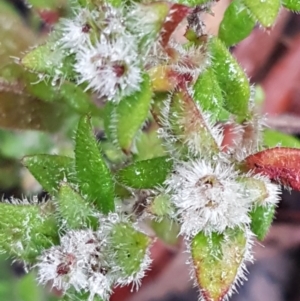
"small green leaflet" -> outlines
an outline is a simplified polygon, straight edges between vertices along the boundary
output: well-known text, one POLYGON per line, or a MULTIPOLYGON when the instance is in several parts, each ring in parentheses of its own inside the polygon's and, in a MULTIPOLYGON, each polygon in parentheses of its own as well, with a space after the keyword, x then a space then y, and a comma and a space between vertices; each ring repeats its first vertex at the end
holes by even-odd
POLYGON ((224 14, 224 16, 219 28, 218 37, 224 42, 226 46, 230 46, 236 44, 248 36, 251 32, 255 25, 255 21, 251 15, 249 11, 242 2, 242 0, 234 0, 228 7, 224 14))

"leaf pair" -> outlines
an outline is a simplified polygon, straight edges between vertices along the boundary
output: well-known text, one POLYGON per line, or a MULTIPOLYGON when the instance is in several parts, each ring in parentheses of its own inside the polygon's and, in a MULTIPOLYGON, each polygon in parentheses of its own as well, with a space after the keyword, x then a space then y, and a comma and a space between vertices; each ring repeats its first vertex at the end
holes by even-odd
MULTIPOLYGON (((24 164, 41 184, 45 190, 55 194, 60 188, 62 182, 69 183, 71 186, 78 185, 82 196, 90 202, 96 205, 101 212, 106 213, 114 210, 114 183, 110 171, 101 155, 99 147, 92 132, 90 121, 89 117, 82 117, 79 122, 78 128, 76 134, 75 159, 63 156, 49 155, 39 155, 24 157, 23 162, 24 164)), ((63 188, 65 191, 67 188, 63 188)))

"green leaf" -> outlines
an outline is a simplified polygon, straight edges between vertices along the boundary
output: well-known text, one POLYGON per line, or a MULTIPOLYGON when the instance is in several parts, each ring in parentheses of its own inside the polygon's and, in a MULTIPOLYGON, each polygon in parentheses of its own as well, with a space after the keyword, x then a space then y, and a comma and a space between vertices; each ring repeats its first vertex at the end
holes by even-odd
POLYGON ((193 239, 191 243, 191 252, 196 276, 201 295, 205 301, 215 301, 224 300, 227 294, 235 283, 240 266, 243 264, 247 245, 247 239, 243 229, 236 228, 227 230, 222 234, 212 233, 207 236, 202 232, 198 233, 193 239))
POLYGON ((22 162, 29 170, 46 191, 51 192, 56 192, 59 190, 60 184, 62 181, 66 180, 71 183, 76 183, 75 166, 73 158, 63 156, 53 155, 35 155, 31 156, 27 156, 23 158, 22 162))
POLYGON ((93 213, 92 207, 90 205, 86 200, 68 184, 63 182, 60 188, 57 200, 58 209, 62 218, 65 222, 67 227, 70 229, 81 229, 85 227, 91 227, 92 225, 96 226, 95 219, 92 217, 93 213))
POLYGON ((212 1, 210 0, 179 0, 178 3, 185 4, 190 6, 194 6, 204 4, 212 1))
POLYGON ((67 1, 65 0, 27 0, 27 3, 33 8, 41 10, 54 10, 59 8, 62 9, 66 7, 67 1))
POLYGON ((242 0, 234 0, 228 7, 225 12, 223 19, 220 25, 219 30, 218 37, 224 42, 226 46, 230 46, 236 44, 248 36, 251 32, 255 25, 255 21, 246 7, 243 5, 242 0))
POLYGON ((88 200, 95 203, 95 204, 104 214, 114 210, 114 183, 110 172, 99 150, 99 147, 95 138, 92 132, 92 129, 89 117, 85 116, 80 119, 76 135, 75 158, 75 163, 77 175, 81 192, 86 196, 88 200))
POLYGON ((280 6, 281 5, 280 0, 269 0, 265 1, 259 0, 243 0, 244 4, 248 7, 252 14, 254 18, 258 21, 265 27, 271 27, 274 23, 276 19, 279 12, 280 6))
POLYGON ((246 117, 248 113, 248 102, 250 98, 250 89, 249 82, 245 74, 240 67, 236 61, 232 56, 224 44, 220 39, 216 38, 212 38, 210 42, 210 48, 212 60, 212 68, 218 81, 220 87, 223 93, 224 101, 224 108, 230 112, 237 115, 241 117, 246 117))
POLYGON ((63 81, 59 86, 55 85, 49 81, 39 79, 37 75, 33 73, 28 72, 25 77, 25 81, 26 83, 25 87, 26 91, 37 97, 42 100, 48 102, 63 102, 66 104, 76 112, 83 115, 90 113, 94 115, 100 115, 101 111, 92 101, 91 96, 85 92, 82 88, 74 83, 67 81, 63 81))
POLYGON ((167 130, 174 136, 175 140, 173 144, 180 153, 185 156, 189 154, 194 155, 198 155, 201 153, 207 153, 214 154, 219 152, 219 148, 210 128, 194 101, 185 89, 178 90, 172 95, 169 108, 168 116, 165 116, 169 128, 167 130))
POLYGON ((250 213, 251 221, 251 228, 252 232, 256 235, 259 240, 263 240, 267 233, 270 227, 274 217, 275 211, 275 205, 271 204, 272 205, 262 206, 258 206, 254 207, 250 213))
POLYGON ((60 78, 75 79, 75 72, 73 69, 74 59, 75 61, 74 55, 68 53, 61 49, 57 43, 51 41, 45 44, 40 45, 33 49, 24 56, 21 60, 21 64, 25 67, 32 71, 48 75, 53 78, 60 78))
POLYGON ((291 147, 300 148, 300 140, 290 135, 285 134, 277 131, 271 130, 264 130, 263 134, 263 138, 264 144, 268 146, 269 147, 275 147, 279 145, 285 147, 291 147))
POLYGON ((119 104, 115 104, 109 103, 106 106, 106 111, 105 128, 107 133, 114 141, 125 153, 129 153, 133 143, 133 140, 148 116, 150 108, 152 96, 152 92, 149 77, 148 75, 144 75, 144 79, 141 85, 139 90, 133 93, 133 94, 122 99, 119 104))
POLYGON ((125 222, 121 222, 114 225, 111 231, 111 235, 109 239, 110 243, 109 249, 109 253, 112 261, 111 265, 120 269, 120 274, 125 278, 138 274, 140 270, 144 259, 147 255, 147 251, 151 241, 149 237, 133 228, 131 224, 125 222))
POLYGON ((58 242, 58 231, 55 220, 51 203, 47 203, 40 205, 23 205, 21 204, 15 205, 7 203, 0 203, 0 251, 4 251, 12 255, 27 261, 33 261, 45 248, 49 248, 52 244, 58 242))
POLYGON ((194 92, 193 97, 196 103, 198 103, 203 111, 207 111, 211 113, 213 119, 218 119, 219 114, 223 111, 223 103, 224 101, 221 89, 219 85, 216 77, 213 72, 212 68, 208 68, 202 73, 199 76, 193 87, 194 92))
POLYGON ((162 185, 168 175, 171 171, 173 165, 173 161, 167 157, 159 157, 152 159, 134 162, 134 163, 118 171, 116 175, 116 179, 121 183, 127 186, 140 189, 140 188, 149 189, 162 185))
POLYGON ((300 11, 300 1, 298 0, 282 0, 282 5, 286 8, 293 11, 300 11))

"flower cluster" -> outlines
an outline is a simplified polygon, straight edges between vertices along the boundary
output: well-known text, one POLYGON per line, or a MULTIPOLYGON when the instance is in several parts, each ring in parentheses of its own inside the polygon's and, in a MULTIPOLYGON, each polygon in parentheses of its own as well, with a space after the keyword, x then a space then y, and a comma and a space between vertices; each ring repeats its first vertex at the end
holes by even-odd
POLYGON ((60 245, 51 247, 43 252, 39 259, 37 265, 39 282, 43 284, 51 283, 53 287, 62 290, 65 294, 71 288, 78 292, 89 294, 89 301, 94 300, 94 296, 98 296, 104 300, 108 300, 114 286, 119 285, 126 285, 132 283, 138 288, 140 282, 151 262, 149 255, 148 244, 148 238, 145 238, 143 234, 133 228, 131 223, 125 218, 116 213, 112 213, 107 216, 100 215, 100 228, 94 232, 92 229, 78 230, 69 230, 60 238, 60 245), (138 256, 132 248, 131 243, 137 243, 136 239, 145 239, 145 244, 140 247, 138 256), (122 232, 123 239, 119 234, 122 228, 126 230, 122 232), (123 262, 125 255, 128 262, 123 262), (133 253, 135 257, 129 258, 133 253), (115 238, 117 231, 118 237, 115 238), (121 256, 121 260, 117 259, 121 256))

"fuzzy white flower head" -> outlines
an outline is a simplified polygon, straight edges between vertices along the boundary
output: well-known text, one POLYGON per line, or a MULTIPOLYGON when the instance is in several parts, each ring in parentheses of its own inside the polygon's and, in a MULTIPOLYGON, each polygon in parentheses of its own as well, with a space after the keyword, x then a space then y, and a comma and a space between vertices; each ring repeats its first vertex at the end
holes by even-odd
POLYGON ((110 278, 106 276, 107 272, 105 259, 103 257, 103 250, 102 242, 98 240, 95 234, 90 230, 83 230, 79 231, 71 231, 61 238, 61 242, 60 246, 54 246, 44 252, 36 266, 38 269, 38 278, 40 283, 45 284, 52 281, 53 286, 57 288, 65 291, 72 287, 77 291, 85 290, 90 292, 91 296, 89 300, 92 300, 94 295, 98 294, 102 299, 107 300, 111 292, 111 288, 112 282, 110 278), (97 285, 94 283, 96 278, 97 285), (97 286, 101 284, 101 287, 97 286))
POLYGON ((89 83, 87 89, 93 89, 101 97, 107 97, 109 100, 117 102, 123 96, 129 95, 139 89, 142 80, 142 76, 137 49, 137 46, 133 37, 127 36, 119 37, 115 40, 108 40, 102 37, 94 46, 90 44, 88 47, 81 47, 76 54, 76 59, 77 61, 74 66, 75 70, 79 75, 79 83, 85 82, 89 83))
POLYGON ((237 173, 231 165, 217 162, 209 163, 204 160, 197 160, 180 163, 175 166, 173 174, 166 180, 168 190, 171 195, 171 199, 176 207, 182 224, 181 229, 181 234, 188 236, 195 236, 200 230, 209 233, 213 231, 218 232, 222 232, 228 227, 232 228, 250 222, 248 215, 251 205, 251 199, 248 199, 243 192, 241 184, 236 179, 237 173))
POLYGON ((60 31, 62 32, 62 36, 59 41, 62 48, 67 48, 72 52, 76 52, 79 46, 86 44, 90 37, 89 36, 90 29, 90 24, 89 24, 91 20, 96 20, 98 16, 98 12, 95 10, 92 12, 84 8, 76 10, 74 19, 63 19, 60 24, 60 31))

